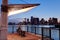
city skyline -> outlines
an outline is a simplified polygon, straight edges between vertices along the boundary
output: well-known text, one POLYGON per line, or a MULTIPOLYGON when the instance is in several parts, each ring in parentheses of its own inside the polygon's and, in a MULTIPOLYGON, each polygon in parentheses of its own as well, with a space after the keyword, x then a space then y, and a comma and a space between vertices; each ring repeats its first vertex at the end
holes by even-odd
POLYGON ((38 19, 40 18, 36 17, 31 16, 29 20, 29 18, 21 18, 20 20, 20 18, 12 20, 9 20, 8 23, 12 22, 10 23, 17 23, 15 24, 22 22, 30 22, 28 24, 32 22, 32 25, 33 24, 37 24, 38 23, 39 25, 39 22, 45 24, 45 25, 49 23, 52 24, 58 24, 56 23, 60 24, 60 22, 58 22, 58 18, 50 18, 47 20, 43 19, 45 18, 38 19), (34 21, 32 21, 32 20, 33 20, 34 21))
POLYGON ((56 0, 55 1, 51 0, 46 0, 48 1, 44 0, 36 0, 38 1, 34 0, 30 1, 32 0, 1 0, 0 3, 1 4, 0 7, 0 31, 1 29, 0 36, 0 40, 16 40, 14 39, 19 40, 60 40, 60 22, 58 22, 58 19, 60 19, 60 14, 59 16, 60 12, 60 10, 59 12, 60 8, 60 7, 59 3, 60 4, 59 0, 58 1, 56 0), (12 22, 9 22, 10 18, 12 22), (20 21, 21 19, 22 21, 23 22, 20 21), (30 9, 33 8, 35 9, 30 9), (33 36, 32 34, 33 32, 33 36), (41 6, 38 6, 39 5, 41 6), (37 8, 34 8, 35 7, 37 8), (15 23, 16 22, 18 23, 15 23), (39 36, 36 36, 37 35, 39 36))
MULTIPOLYGON (((16 0, 9 0, 9 5, 10 3, 13 4, 16 3, 16 4, 22 4, 23 3, 23 4, 28 4, 28 3, 40 3, 41 5, 27 12, 24 12, 25 13, 17 14, 17 15, 12 15, 12 16, 9 16, 9 18, 11 18, 11 19, 15 19, 15 18, 30 18, 31 16, 34 16, 34 17, 44 18, 47 19, 51 17, 55 17, 55 18, 58 18, 60 20, 60 18, 59 18, 60 16, 59 15, 60 15, 60 11, 59 10, 60 10, 59 6, 60 7, 59 3, 60 4, 60 0, 38 0, 36 1, 36 0, 32 0, 32 1, 31 0, 23 0, 26 1, 26 2, 23 2, 21 0, 18 0, 16 1, 16 0), (27 2, 27 3, 26 3, 27 2)), ((1 2, 2 0, 0 0, 0 5, 1 5, 1 2)))

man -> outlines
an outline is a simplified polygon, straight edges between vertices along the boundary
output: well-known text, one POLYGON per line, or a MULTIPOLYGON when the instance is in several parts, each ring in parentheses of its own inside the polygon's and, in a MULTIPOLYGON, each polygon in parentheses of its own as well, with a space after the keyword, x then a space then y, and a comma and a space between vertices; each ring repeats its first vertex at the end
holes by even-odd
POLYGON ((20 36, 21 35, 21 31, 22 31, 20 27, 18 27, 17 32, 20 36))
POLYGON ((18 26, 17 32, 20 36, 21 34, 21 37, 25 37, 25 27, 24 26, 20 26, 19 28, 18 26))

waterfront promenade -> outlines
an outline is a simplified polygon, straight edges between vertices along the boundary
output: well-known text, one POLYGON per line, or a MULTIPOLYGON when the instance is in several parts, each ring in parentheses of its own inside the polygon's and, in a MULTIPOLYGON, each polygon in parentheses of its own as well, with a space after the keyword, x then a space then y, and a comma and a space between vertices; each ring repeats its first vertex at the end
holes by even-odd
MULTIPOLYGON (((41 37, 42 32, 41 34, 42 30, 41 29, 42 26, 41 25, 37 26, 39 25, 34 26, 30 25, 22 25, 20 26, 24 27, 25 31, 30 33, 30 35, 28 38, 32 35, 31 34, 34 34, 36 36, 37 34, 39 38, 40 37, 39 39, 41 39, 42 35, 41 37), (37 27, 36 30, 34 28, 37 27), (32 26, 33 28, 31 28, 32 26), (39 29, 39 27, 40 27, 40 28, 39 29)), ((44 38, 49 37, 50 37, 49 35, 52 35, 51 36, 52 39, 57 40, 59 40, 59 29, 57 29, 53 28, 52 30, 51 28, 51 34, 48 33, 50 32, 47 30, 49 29, 44 29, 45 31, 44 30, 44 35, 46 35, 46 37, 44 38)), ((8 25, 8 33, 12 33, 14 32, 15 33, 17 28, 18 28, 18 25, 8 25)), ((54 27, 50 25, 51 26, 47 25, 44 27, 51 27, 49 26, 54 27)), ((12 35, 13 35, 15 34, 10 35, 11 34, 8 34, 12 37, 12 35)), ((31 38, 34 37, 33 35, 31 38)), ((29 35, 29 34, 28 33, 28 35, 29 35)), ((18 35, 18 37, 19 37, 19 36, 18 35)), ((25 36, 25 38, 26 38, 26 37, 25 36)))
POLYGON ((39 40, 40 39, 41 40, 41 37, 39 36, 33 35, 35 34, 26 33, 26 37, 22 37, 16 33, 12 34, 8 34, 7 38, 9 39, 7 40, 39 40))

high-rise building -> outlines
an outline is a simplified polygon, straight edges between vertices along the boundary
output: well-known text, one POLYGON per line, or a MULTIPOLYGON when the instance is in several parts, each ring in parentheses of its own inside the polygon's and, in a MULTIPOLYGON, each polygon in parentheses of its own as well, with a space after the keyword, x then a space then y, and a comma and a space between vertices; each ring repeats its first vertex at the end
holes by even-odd
POLYGON ((48 22, 50 26, 51 25, 57 25, 58 21, 58 19, 56 18, 49 18, 48 22))
POLYGON ((34 18, 32 15, 31 18, 31 24, 34 25, 39 25, 39 18, 34 18))
POLYGON ((31 16, 31 20, 30 21, 32 26, 33 24, 33 16, 31 16))
POLYGON ((52 21, 54 25, 57 25, 58 21, 58 19, 56 18, 52 18, 52 21))
POLYGON ((53 25, 52 20, 52 18, 49 18, 48 23, 49 25, 53 25))

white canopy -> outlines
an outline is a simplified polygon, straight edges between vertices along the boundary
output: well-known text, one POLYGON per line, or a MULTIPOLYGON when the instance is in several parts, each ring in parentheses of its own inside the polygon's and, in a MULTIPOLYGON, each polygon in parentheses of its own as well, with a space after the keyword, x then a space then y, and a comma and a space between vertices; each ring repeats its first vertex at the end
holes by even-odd
POLYGON ((40 4, 9 4, 8 7, 8 16, 20 13, 28 11, 32 9, 33 8, 34 8, 40 4))

